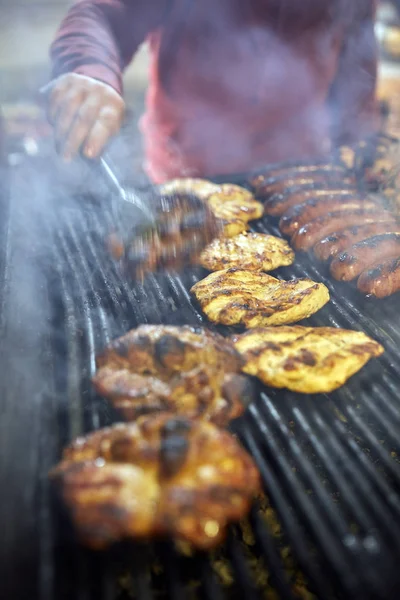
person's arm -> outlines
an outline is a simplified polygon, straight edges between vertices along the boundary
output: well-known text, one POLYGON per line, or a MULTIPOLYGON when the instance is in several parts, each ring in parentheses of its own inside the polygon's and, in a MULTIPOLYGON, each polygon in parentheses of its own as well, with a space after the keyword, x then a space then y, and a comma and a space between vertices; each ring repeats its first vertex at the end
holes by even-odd
POLYGON ((66 159, 71 159, 81 148, 88 157, 98 156, 112 135, 118 132, 124 116, 124 103, 122 97, 122 73, 147 35, 161 25, 171 0, 79 0, 69 11, 62 24, 51 47, 52 71, 53 80, 49 87, 49 117, 54 126, 57 146, 66 159))
POLYGON ((345 33, 336 78, 332 87, 330 97, 330 103, 332 118, 332 140, 335 145, 350 144, 376 131, 379 125, 379 114, 376 96, 377 68, 377 44, 375 39, 374 28, 376 9, 376 0, 351 0, 343 11, 352 11, 348 13, 339 25, 344 27, 345 33))

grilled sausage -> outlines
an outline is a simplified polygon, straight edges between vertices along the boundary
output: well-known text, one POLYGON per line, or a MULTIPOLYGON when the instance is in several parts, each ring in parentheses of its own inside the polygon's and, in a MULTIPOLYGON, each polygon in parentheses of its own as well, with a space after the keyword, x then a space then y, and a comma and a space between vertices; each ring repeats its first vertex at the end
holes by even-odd
POLYGON ((325 261, 332 258, 352 245, 357 242, 379 234, 396 232, 400 234, 400 224, 393 219, 380 223, 373 223, 365 225, 349 227, 336 232, 326 237, 316 244, 313 249, 315 256, 320 260, 325 261))
POLYGON ((289 236, 293 235, 299 228, 320 216, 328 212, 353 210, 358 209, 362 209, 369 210, 377 207, 377 203, 371 200, 365 199, 356 195, 352 198, 336 198, 323 202, 314 198, 304 203, 291 208, 287 213, 282 216, 279 223, 279 227, 282 234, 289 236))
POLYGON ((295 205, 301 204, 313 198, 318 199, 322 202, 328 200, 335 198, 352 198, 357 192, 355 186, 349 185, 344 185, 340 182, 336 182, 322 187, 313 185, 307 185, 297 186, 287 189, 284 193, 275 195, 264 203, 265 210, 265 214, 276 216, 280 216, 295 205))
POLYGON ((357 286, 359 290, 367 295, 371 295, 377 298, 383 298, 391 295, 400 290, 400 256, 386 261, 370 269, 363 271, 358 279, 357 286))
POLYGON ((359 209, 352 211, 339 211, 327 213, 320 217, 303 226, 292 236, 291 243, 292 247, 296 250, 308 251, 319 241, 332 233, 341 229, 357 225, 386 221, 391 218, 390 212, 382 210, 367 210, 359 209))
POLYGON ((255 192, 258 199, 266 200, 274 194, 283 192, 289 187, 300 185, 323 185, 332 181, 339 181, 342 186, 348 184, 354 183, 354 179, 347 175, 344 170, 331 173, 324 171, 317 171, 309 173, 286 173, 277 177, 272 177, 268 178, 263 182, 257 186, 255 192))
POLYGON ((400 233, 385 233, 368 238, 355 244, 347 250, 337 255, 333 260, 330 267, 330 273, 336 280, 345 281, 351 281, 361 274, 361 272, 376 265, 400 255, 400 233))
POLYGON ((293 162, 277 164, 269 169, 250 178, 249 182, 256 190, 268 181, 278 177, 285 176, 289 179, 296 177, 307 176, 317 172, 323 172, 328 175, 338 175, 338 177, 346 172, 345 171, 344 167, 338 164, 330 163, 326 163, 323 159, 319 162, 314 160, 312 163, 297 164, 293 162))

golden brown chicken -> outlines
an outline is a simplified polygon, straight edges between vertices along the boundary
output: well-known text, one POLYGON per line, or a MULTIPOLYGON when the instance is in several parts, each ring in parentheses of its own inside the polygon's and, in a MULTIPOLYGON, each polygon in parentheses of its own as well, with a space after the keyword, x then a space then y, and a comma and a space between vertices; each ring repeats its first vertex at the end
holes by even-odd
POLYGON ((172 414, 165 413, 140 418, 136 423, 116 425, 77 439, 64 452, 62 462, 51 472, 58 484, 81 541, 93 548, 101 549, 112 543, 129 538, 147 538, 157 536, 168 536, 185 541, 201 549, 210 549, 222 541, 229 523, 240 520, 248 512, 252 499, 260 490, 259 476, 253 461, 231 434, 203 421, 185 419, 172 414))
POLYGON ((249 328, 265 325, 277 325, 296 322, 309 317, 316 312, 329 301, 329 291, 323 284, 314 282, 308 279, 295 279, 288 281, 279 280, 267 274, 232 268, 213 273, 194 285, 191 290, 210 321, 227 325, 243 325, 249 328))
POLYGON ((237 267, 248 270, 259 271, 270 271, 282 266, 286 266, 292 264, 294 260, 294 253, 286 241, 275 236, 258 233, 243 233, 229 239, 216 239, 209 245, 205 248, 200 257, 200 264, 208 270, 215 271, 233 267, 237 267))
POLYGON ((151 325, 143 325, 112 342, 97 360, 98 370, 93 380, 96 390, 111 401, 114 407, 122 413, 127 420, 132 420, 143 414, 168 410, 191 417, 201 417, 222 426, 241 415, 251 398, 251 387, 246 377, 240 374, 242 361, 231 342, 219 335, 200 328, 151 325))
POLYGON ((191 178, 184 178, 170 181, 160 187, 161 192, 166 194, 181 193, 194 194, 207 203, 216 218, 221 220, 223 224, 224 234, 227 237, 232 237, 247 230, 249 221, 260 218, 264 212, 264 208, 262 204, 254 199, 252 192, 233 184, 225 184, 217 185, 206 180, 191 178))
POLYGON ((297 326, 286 326, 278 328, 272 327, 260 328, 232 337, 236 347, 245 360, 244 372, 257 377, 266 384, 272 387, 283 388, 302 393, 324 393, 333 391, 345 383, 351 376, 362 368, 370 358, 379 356, 384 350, 382 346, 361 332, 325 327, 314 328, 297 326))

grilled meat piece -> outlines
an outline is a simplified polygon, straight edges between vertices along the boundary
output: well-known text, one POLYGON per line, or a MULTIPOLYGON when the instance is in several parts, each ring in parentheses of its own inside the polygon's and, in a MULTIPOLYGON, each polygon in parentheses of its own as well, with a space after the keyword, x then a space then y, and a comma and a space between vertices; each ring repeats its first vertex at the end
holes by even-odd
POLYGON ((247 190, 238 186, 231 184, 223 184, 218 191, 211 194, 207 199, 207 203, 214 215, 224 223, 224 233, 226 237, 231 237, 246 230, 250 221, 261 218, 264 212, 264 208, 262 204, 254 199, 253 194, 247 190))
POLYGON ((270 271, 282 266, 286 266, 292 264, 294 260, 294 253, 286 241, 275 236, 257 233, 252 233, 246 234, 244 233, 229 239, 216 239, 210 245, 205 248, 200 257, 200 264, 211 272, 233 267, 238 267, 244 269, 259 271, 259 270, 270 271))
POLYGON ((207 200, 210 194, 218 191, 220 186, 204 179, 196 178, 184 178, 180 179, 175 179, 161 185, 159 189, 164 194, 173 194, 177 193, 188 194, 194 194, 203 200, 207 200))
POLYGON ((149 325, 143 325, 111 343, 101 356, 97 358, 98 370, 92 381, 98 393, 110 399, 114 407, 121 412, 126 420, 132 420, 143 414, 162 411, 171 411, 191 417, 201 417, 223 426, 231 420, 240 416, 251 399, 251 388, 248 380, 240 374, 241 359, 230 342, 221 336, 206 330, 187 327, 180 327, 149 325))
POLYGON ((291 170, 285 173, 275 177, 267 177, 261 183, 259 179, 255 189, 256 197, 263 200, 269 199, 272 195, 281 193, 290 187, 304 185, 318 185, 322 186, 327 183, 340 181, 342 186, 348 184, 354 184, 354 178, 348 175, 344 169, 335 165, 329 165, 325 168, 322 168, 311 171, 301 171, 291 170))
POLYGON ((314 254, 319 260, 324 261, 329 260, 355 243, 373 236, 385 233, 400 233, 400 224, 393 219, 379 223, 372 223, 365 225, 355 226, 340 230, 324 238, 315 245, 313 249, 314 254))
POLYGON ((266 214, 273 216, 281 216, 291 208, 312 199, 323 202, 351 199, 359 193, 354 185, 344 185, 340 182, 326 184, 322 187, 314 185, 295 186, 287 189, 282 194, 276 194, 264 203, 264 210, 266 214))
POLYGON ((294 235, 299 228, 327 212, 354 210, 359 209, 369 210, 378 208, 377 202, 366 198, 354 196, 353 198, 348 198, 332 199, 327 202, 322 202, 317 199, 312 199, 304 203, 291 208, 281 217, 279 224, 280 231, 285 235, 290 236, 294 235))
POLYGON ((400 233, 385 233, 362 240, 336 256, 331 263, 330 268, 331 275, 336 279, 342 281, 350 281, 359 276, 361 272, 383 262, 400 256, 400 233))
POLYGON ((287 177, 287 179, 291 179, 294 177, 305 177, 315 173, 324 172, 328 175, 336 173, 342 175, 345 171, 344 167, 338 164, 328 163, 327 164, 326 159, 313 159, 307 162, 301 163, 294 161, 283 163, 274 164, 267 167, 263 171, 251 176, 249 179, 249 184, 257 191, 259 187, 263 186, 267 181, 281 177, 287 177))
POLYGON ((357 282, 357 288, 366 295, 370 295, 380 299, 390 296, 400 290, 400 256, 393 259, 387 260, 376 266, 370 269, 363 271, 360 275, 357 282))
POLYGON ((117 541, 132 538, 138 539, 167 536, 182 540, 204 550, 213 548, 223 540, 228 524, 240 520, 248 512, 252 499, 260 490, 259 474, 251 458, 232 435, 207 422, 180 418, 173 414, 167 413, 140 418, 136 423, 119 424, 77 439, 64 452, 62 461, 51 474, 58 484, 81 541, 92 548, 101 549, 117 541))
POLYGON ((249 328, 264 325, 278 325, 295 322, 307 318, 327 303, 329 299, 328 289, 322 283, 316 283, 308 279, 295 279, 288 281, 282 281, 264 273, 252 272, 233 268, 213 273, 194 285, 191 290, 200 304, 204 312, 210 321, 227 325, 243 325, 249 328))
POLYGON ((383 210, 369 210, 360 209, 354 210, 329 212, 321 216, 301 227, 293 236, 291 240, 292 247, 296 250, 308 251, 317 243, 329 235, 341 229, 348 228, 352 226, 369 224, 387 221, 393 216, 387 211, 383 210))
POLYGON ((195 194, 203 201, 207 203, 211 211, 218 220, 222 222, 225 236, 230 237, 234 236, 247 230, 249 221, 260 218, 264 213, 263 205, 255 200, 253 194, 249 191, 243 188, 233 184, 225 184, 219 185, 200 179, 183 178, 171 181, 161 186, 162 193, 178 193, 195 194))
POLYGON ((327 327, 316 328, 296 326, 258 328, 232 338, 236 347, 245 360, 244 372, 257 377, 267 385, 303 393, 325 393, 333 391, 345 383, 351 376, 362 368, 370 358, 378 356, 385 350, 378 343, 368 337, 364 333, 327 327))

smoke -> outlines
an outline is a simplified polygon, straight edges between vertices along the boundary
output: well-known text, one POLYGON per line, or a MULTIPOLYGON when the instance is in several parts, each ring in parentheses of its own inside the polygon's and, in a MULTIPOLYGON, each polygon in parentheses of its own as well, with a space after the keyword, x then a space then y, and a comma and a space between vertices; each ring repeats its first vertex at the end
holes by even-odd
MULTIPOLYGON (((332 123, 341 134, 340 118, 355 135, 361 119, 357 114, 362 98, 372 106, 374 83, 374 45, 372 16, 365 7, 357 11, 343 2, 317 2, 310 0, 302 3, 283 2, 238 4, 233 11, 231 2, 222 2, 208 11, 198 7, 189 13, 185 32, 180 34, 181 43, 178 51, 167 60, 163 56, 169 49, 168 36, 175 36, 173 29, 152 37, 153 61, 151 71, 152 84, 161 76, 166 89, 151 88, 148 97, 147 111, 140 125, 145 135, 148 172, 157 182, 179 175, 211 175, 237 171, 244 172, 271 162, 321 155, 329 152, 332 123), (166 74, 158 71, 160 63, 170 71, 166 74)), ((363 134, 369 122, 366 114, 361 128, 363 134)))

